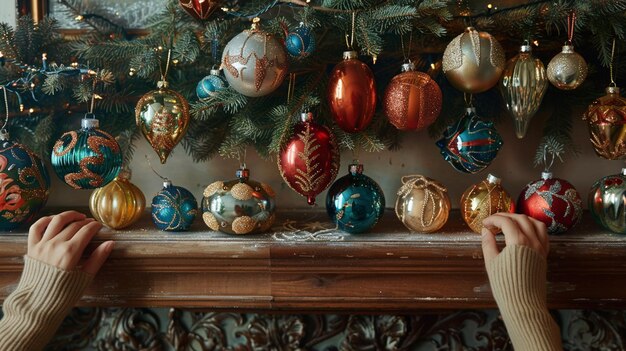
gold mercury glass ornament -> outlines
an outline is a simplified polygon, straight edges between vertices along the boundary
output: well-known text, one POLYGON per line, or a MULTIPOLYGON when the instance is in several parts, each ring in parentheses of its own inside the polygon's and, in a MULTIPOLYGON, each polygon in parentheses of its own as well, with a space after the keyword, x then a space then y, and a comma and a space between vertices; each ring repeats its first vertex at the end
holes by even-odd
POLYGON ((583 120, 586 120, 588 124, 591 142, 597 154, 606 159, 612 160, 623 159, 626 155, 626 99, 620 96, 620 89, 616 86, 610 86, 606 88, 606 95, 595 100, 588 108, 583 116, 583 120))
POLYGON ((469 227, 476 233, 481 233, 483 226, 483 220, 493 214, 500 212, 506 212, 513 213, 515 209, 513 201, 507 192, 502 188, 500 178, 489 174, 486 180, 471 186, 463 193, 460 204, 461 213, 463 218, 469 227))
POLYGON ((145 209, 145 196, 137 186, 130 182, 131 172, 128 170, 122 170, 114 180, 105 186, 94 190, 90 197, 89 204, 90 210, 94 218, 108 227, 115 229, 120 229, 129 226, 137 221, 141 216, 145 209))
POLYGON ((430 233, 435 232, 443 227, 447 221, 450 209, 450 200, 445 186, 435 180, 419 175, 408 176, 402 177, 402 186, 398 191, 398 197, 395 206, 396 215, 405 226, 412 231, 422 233, 430 233))
POLYGON ((559 89, 564 90, 572 90, 577 88, 586 78, 588 71, 587 65, 583 57, 574 51, 574 46, 567 42, 562 48, 562 52, 558 54, 549 62, 547 70, 547 75, 550 82, 559 89))

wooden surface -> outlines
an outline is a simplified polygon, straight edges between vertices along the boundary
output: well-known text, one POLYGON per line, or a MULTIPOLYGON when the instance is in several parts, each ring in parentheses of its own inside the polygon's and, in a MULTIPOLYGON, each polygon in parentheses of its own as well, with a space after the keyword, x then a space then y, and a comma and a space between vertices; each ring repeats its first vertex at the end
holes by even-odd
MULTIPOLYGON (((272 232, 254 236, 234 236, 208 231, 200 219, 189 233, 167 233, 154 230, 147 214, 140 223, 124 231, 103 230, 96 241, 113 239, 117 242, 112 256, 80 304, 90 306, 194 307, 207 309, 342 312, 371 312, 476 308, 495 308, 483 265, 479 235, 469 232, 456 211, 440 234, 410 234, 389 210, 371 234, 351 235, 332 230, 319 230, 331 227, 324 212, 301 212, 281 213, 272 232)), ((626 238, 599 230, 587 216, 583 223, 566 235, 551 237, 551 254, 549 258, 549 303, 552 308, 624 308, 626 304, 626 238)), ((0 235, 0 299, 4 299, 15 286, 21 272, 26 245, 26 232, 0 235)))

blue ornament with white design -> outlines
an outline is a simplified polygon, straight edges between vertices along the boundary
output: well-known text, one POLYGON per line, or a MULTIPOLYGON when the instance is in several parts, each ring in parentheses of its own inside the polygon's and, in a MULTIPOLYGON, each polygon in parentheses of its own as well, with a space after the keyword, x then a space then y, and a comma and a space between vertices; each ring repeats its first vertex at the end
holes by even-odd
POLYGON ((151 217, 153 222, 158 229, 165 231, 174 231, 176 232, 189 230, 196 217, 198 210, 197 202, 193 194, 183 187, 175 186, 167 179, 163 184, 163 188, 153 197, 152 204, 151 217))
POLYGON ((220 71, 216 69, 212 69, 209 75, 203 78, 197 85, 196 89, 196 93, 199 99, 202 100, 206 99, 214 95, 219 91, 225 89, 228 85, 224 77, 221 76, 220 71))
POLYGON ((448 127, 443 136, 436 144, 440 149, 441 155, 457 170, 461 172, 474 174, 484 170, 493 160, 497 155, 503 144, 503 140, 495 128, 492 122, 486 121, 482 121, 473 107, 468 107, 464 116, 457 122, 453 125, 448 127))
POLYGON ((304 25, 304 23, 300 23, 300 26, 293 30, 292 32, 286 33, 285 46, 289 54, 293 57, 299 59, 305 58, 311 55, 311 53, 316 49, 315 37, 310 27, 304 25))

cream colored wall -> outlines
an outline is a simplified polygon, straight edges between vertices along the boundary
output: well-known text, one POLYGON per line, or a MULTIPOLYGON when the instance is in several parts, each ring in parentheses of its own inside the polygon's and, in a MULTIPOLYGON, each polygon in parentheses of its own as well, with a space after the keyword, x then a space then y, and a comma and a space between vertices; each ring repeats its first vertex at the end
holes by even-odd
POLYGON ((17 13, 16 8, 16 0, 0 0, 0 23, 7 23, 14 27, 16 20, 17 13))

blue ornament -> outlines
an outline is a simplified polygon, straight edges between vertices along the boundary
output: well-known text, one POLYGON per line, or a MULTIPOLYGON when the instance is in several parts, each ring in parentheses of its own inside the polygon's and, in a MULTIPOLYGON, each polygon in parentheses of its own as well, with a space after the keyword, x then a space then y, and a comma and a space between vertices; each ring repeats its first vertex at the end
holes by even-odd
POLYGON ((363 165, 359 164, 351 164, 349 168, 349 174, 335 181, 328 191, 326 201, 326 206, 327 212, 333 221, 338 225, 339 229, 353 234, 366 232, 372 228, 383 215, 385 207, 385 200, 383 192, 379 185, 373 180, 367 176, 363 175, 363 165))
POLYGON ((196 94, 200 100, 206 99, 213 95, 217 92, 227 87, 227 83, 225 79, 220 75, 220 70, 212 69, 209 75, 203 78, 198 84, 196 88, 196 94))
POLYGON ((75 189, 93 189, 101 187, 112 181, 118 174, 121 168, 122 160, 121 150, 116 140, 109 134, 99 129, 99 121, 94 118, 84 118, 81 122, 82 129, 65 133, 55 144, 52 151, 51 162, 54 170, 61 180, 75 189))
POLYGON ((40 158, 23 145, 9 140, 7 132, 3 130, 0 135, 0 231, 9 231, 17 228, 22 224, 30 222, 44 206, 48 199, 50 183, 50 178, 40 158))
POLYGON ((315 50, 316 46, 314 34, 310 28, 306 26, 302 23, 300 23, 300 26, 296 28, 293 32, 286 34, 285 46, 289 54, 294 57, 299 59, 307 57, 315 50))
POLYGON ((162 188, 152 200, 152 204, 151 217, 153 222, 158 229, 166 231, 187 231, 191 226, 197 214, 197 203, 195 197, 187 189, 172 185, 171 181, 165 181, 162 188))
POLYGON ((457 123, 448 127, 441 139, 436 143, 444 159, 450 163, 453 167, 459 171, 467 173, 476 173, 481 171, 487 167, 496 156, 503 144, 502 138, 495 128, 492 122, 481 121, 474 108, 470 107, 457 123))

